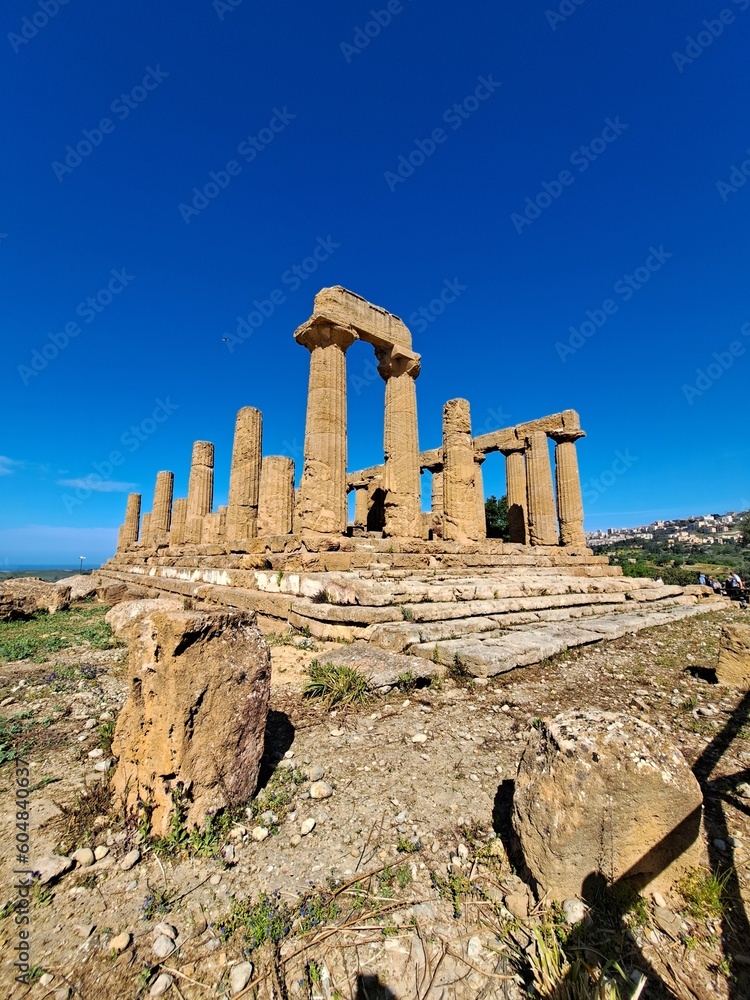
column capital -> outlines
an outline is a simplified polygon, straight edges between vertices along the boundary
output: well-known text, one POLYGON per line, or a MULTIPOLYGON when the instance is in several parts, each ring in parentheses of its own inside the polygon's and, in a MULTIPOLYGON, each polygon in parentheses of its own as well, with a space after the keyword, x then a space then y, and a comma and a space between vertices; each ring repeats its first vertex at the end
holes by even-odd
POLYGON ((524 453, 527 447, 525 441, 519 439, 517 442, 509 443, 498 449, 501 454, 507 458, 510 454, 519 453, 524 453))
POLYGON ((419 376, 421 369, 421 356, 397 345, 387 347, 375 347, 375 352, 378 362, 378 372, 386 383, 389 378, 409 374, 414 380, 419 376))
POLYGON ((548 432, 548 436, 557 444, 566 443, 573 443, 587 435, 583 430, 562 430, 560 431, 548 432))
POLYGON ((345 352, 358 338, 357 333, 351 328, 326 323, 314 322, 299 329, 294 335, 297 342, 311 351, 316 348, 334 345, 339 346, 345 352))

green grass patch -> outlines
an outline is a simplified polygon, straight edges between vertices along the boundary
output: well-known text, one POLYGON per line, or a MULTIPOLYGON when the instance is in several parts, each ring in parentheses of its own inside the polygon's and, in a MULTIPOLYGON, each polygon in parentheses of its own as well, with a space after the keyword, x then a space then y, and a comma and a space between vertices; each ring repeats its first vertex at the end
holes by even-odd
POLYGON ((714 873, 706 869, 696 868, 686 874, 678 883, 677 888, 685 901, 689 914, 697 919, 719 918, 724 915, 726 907, 726 888, 731 872, 714 873))
POLYGON ((314 659, 308 670, 309 680, 304 690, 305 697, 323 699, 328 706, 339 705, 364 704, 371 696, 367 680, 359 671, 346 665, 323 664, 314 659))
POLYGON ((38 615, 26 621, 0 622, 0 662, 13 662, 24 659, 31 659, 37 662, 44 662, 51 654, 70 647, 84 645, 97 650, 113 648, 121 645, 114 637, 104 618, 109 608, 97 605, 92 607, 73 608, 67 611, 38 615))

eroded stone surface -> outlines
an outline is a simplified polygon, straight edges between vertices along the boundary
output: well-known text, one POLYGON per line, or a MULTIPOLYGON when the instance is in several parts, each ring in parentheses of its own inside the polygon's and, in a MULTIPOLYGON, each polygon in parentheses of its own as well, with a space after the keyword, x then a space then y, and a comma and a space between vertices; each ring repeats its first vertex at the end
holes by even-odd
POLYGON ((516 779, 513 801, 513 823, 526 863, 540 893, 559 900, 592 894, 595 876, 603 875, 608 881, 628 878, 639 891, 646 887, 668 889, 684 870, 702 863, 702 796, 697 782, 681 753, 657 729, 629 715, 609 712, 572 710, 543 721, 529 734, 516 779))
POLYGON ((747 690, 750 686, 750 626, 736 624, 722 628, 717 673, 718 680, 722 683, 747 690))
POLYGON ((246 801, 255 791, 262 753, 270 686, 270 658, 268 648, 249 613, 228 611, 207 613, 157 610, 142 619, 138 633, 129 637, 129 697, 119 717, 113 743, 113 753, 120 759, 113 780, 115 794, 133 808, 139 799, 153 804, 152 829, 157 834, 167 833, 175 794, 183 794, 187 801, 186 821, 189 826, 202 825, 207 812, 246 801))
POLYGON ((9 620, 19 618, 27 618, 39 612, 52 613, 68 609, 70 603, 71 589, 69 585, 52 584, 36 578, 13 578, 0 582, 0 620, 9 620))

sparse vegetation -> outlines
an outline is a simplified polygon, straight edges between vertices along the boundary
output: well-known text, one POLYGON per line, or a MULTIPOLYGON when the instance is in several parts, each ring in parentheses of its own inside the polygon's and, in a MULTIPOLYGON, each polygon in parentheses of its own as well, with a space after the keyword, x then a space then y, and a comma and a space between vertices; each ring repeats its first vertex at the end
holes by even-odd
POLYGON ((103 619, 109 608, 98 605, 90 607, 76 607, 66 611, 39 615, 27 621, 0 622, 0 661, 9 662, 25 659, 31 659, 37 662, 44 662, 51 654, 73 646, 87 646, 92 649, 109 649, 120 645, 103 619))
POLYGON ((308 670, 309 680, 303 692, 307 698, 323 698, 328 707, 338 704, 342 706, 365 703, 371 696, 367 680, 359 671, 346 665, 323 664, 314 659, 308 670))
POLYGON ((696 868, 686 874, 678 884, 678 890, 684 899, 689 914, 697 919, 705 920, 710 917, 719 918, 723 916, 725 912, 727 883, 731 873, 729 869, 720 873, 714 873, 706 869, 696 868))
POLYGON ((70 804, 56 803, 61 812, 58 822, 60 826, 59 851, 64 854, 79 847, 90 846, 94 842, 95 828, 94 822, 98 816, 108 816, 112 807, 112 794, 109 783, 106 779, 93 782, 85 787, 70 804))

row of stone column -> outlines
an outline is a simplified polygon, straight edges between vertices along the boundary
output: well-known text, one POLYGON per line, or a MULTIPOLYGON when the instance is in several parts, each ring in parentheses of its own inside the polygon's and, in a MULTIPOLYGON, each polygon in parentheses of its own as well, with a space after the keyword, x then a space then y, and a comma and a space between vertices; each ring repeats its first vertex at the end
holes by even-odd
MULTIPOLYGON (((310 361, 303 468, 294 521, 295 531, 343 533, 347 526, 347 458, 346 351, 358 337, 350 330, 325 323, 314 323, 297 334, 297 340, 310 351, 310 361)), ((394 346, 375 348, 379 372, 385 383, 384 434, 384 465, 382 481, 384 530, 387 535, 413 537, 421 536, 420 474, 415 381, 419 374, 419 356, 394 346)))
POLYGON ((193 445, 187 498, 173 498, 174 472, 162 471, 157 474, 152 511, 141 516, 141 494, 131 494, 128 499, 125 521, 118 536, 118 552, 137 541, 155 545, 214 544, 225 542, 239 546, 259 535, 290 534, 293 527, 294 493, 294 461, 284 456, 262 456, 262 414, 255 408, 245 407, 237 414, 231 465, 228 504, 213 512, 214 474, 214 446, 211 442, 197 441, 193 445))
MULTIPOLYGON (((582 431, 552 432, 538 430, 530 433, 517 443, 500 449, 506 460, 506 480, 510 541, 522 544, 571 546, 585 544, 581 490, 575 441, 584 435, 582 431), (553 485, 549 453, 548 436, 555 441, 555 485, 553 485)), ((443 418, 443 467, 433 472, 433 514, 442 514, 443 537, 465 543, 485 538, 485 513, 481 466, 486 456, 475 453, 472 440, 469 403, 459 399, 446 403, 443 418)))

